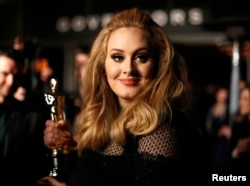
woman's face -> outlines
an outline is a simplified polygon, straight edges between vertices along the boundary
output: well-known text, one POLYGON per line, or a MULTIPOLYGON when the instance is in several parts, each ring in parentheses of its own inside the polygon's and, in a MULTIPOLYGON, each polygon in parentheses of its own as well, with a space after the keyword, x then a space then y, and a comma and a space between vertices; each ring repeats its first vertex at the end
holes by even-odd
POLYGON ((249 89, 245 88, 244 88, 241 93, 240 96, 240 102, 239 100, 240 108, 240 113, 243 114, 249 114, 250 110, 249 106, 250 98, 250 93, 249 89))
POLYGON ((147 83, 151 81, 153 76, 153 69, 154 65, 152 55, 149 44, 149 35, 147 32, 135 27, 131 27, 127 28, 120 28, 111 33, 110 37, 108 41, 107 50, 107 54, 105 62, 105 69, 108 83, 113 92, 117 95, 121 107, 124 107, 130 102, 143 90, 147 83))

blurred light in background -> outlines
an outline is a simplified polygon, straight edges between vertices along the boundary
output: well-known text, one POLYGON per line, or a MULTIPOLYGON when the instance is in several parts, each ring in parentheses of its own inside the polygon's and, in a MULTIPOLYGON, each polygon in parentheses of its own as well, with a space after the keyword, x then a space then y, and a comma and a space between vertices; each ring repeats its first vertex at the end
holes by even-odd
MULTIPOLYGON (((191 8, 187 10, 177 8, 179 9, 173 9, 168 12, 164 10, 158 9, 152 11, 151 14, 152 19, 156 22, 162 27, 168 26, 173 28, 180 27, 184 28, 186 26, 201 26, 204 21, 203 15, 204 13, 202 9, 198 8, 191 8)), ((110 20, 113 16, 113 13, 108 12, 101 15, 89 15, 83 16, 79 15, 75 16, 71 19, 69 17, 65 17, 65 16, 59 18, 56 23, 56 27, 58 32, 65 33, 71 30, 71 29, 75 32, 80 32, 86 30, 87 28, 91 31, 94 31, 99 29, 99 27, 104 27, 110 20)))
POLYGON ((56 27, 59 32, 64 33, 69 31, 70 29, 70 19, 67 17, 62 17, 58 19, 56 23, 56 27))
POLYGON ((83 31, 86 27, 86 22, 84 17, 82 16, 77 16, 73 17, 71 25, 73 31, 78 32, 83 31))

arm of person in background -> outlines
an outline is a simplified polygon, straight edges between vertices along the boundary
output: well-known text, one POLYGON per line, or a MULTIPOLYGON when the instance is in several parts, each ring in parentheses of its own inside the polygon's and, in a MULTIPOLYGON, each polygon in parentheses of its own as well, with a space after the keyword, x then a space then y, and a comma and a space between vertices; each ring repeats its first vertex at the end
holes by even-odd
POLYGON ((239 139, 236 146, 233 150, 232 152, 232 156, 233 158, 237 158, 239 157, 241 153, 248 152, 250 151, 250 138, 241 138, 243 139, 239 139))

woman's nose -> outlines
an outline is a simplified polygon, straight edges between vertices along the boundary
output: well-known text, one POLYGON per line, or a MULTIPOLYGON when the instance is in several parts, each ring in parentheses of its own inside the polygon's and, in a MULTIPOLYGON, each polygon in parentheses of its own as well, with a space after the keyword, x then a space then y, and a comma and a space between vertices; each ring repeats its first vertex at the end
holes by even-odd
POLYGON ((133 63, 132 59, 126 59, 128 60, 124 61, 123 72, 125 74, 130 74, 134 71, 135 67, 134 63, 133 63))

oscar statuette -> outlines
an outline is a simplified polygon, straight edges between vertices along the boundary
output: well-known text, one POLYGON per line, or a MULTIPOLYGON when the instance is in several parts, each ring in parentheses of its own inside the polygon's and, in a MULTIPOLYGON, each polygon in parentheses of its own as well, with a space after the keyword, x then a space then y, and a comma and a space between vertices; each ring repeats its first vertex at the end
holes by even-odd
MULTIPOLYGON (((50 176, 62 181, 67 178, 68 174, 68 167, 67 167, 69 162, 68 157, 69 159, 69 151, 66 147, 65 149, 62 144, 56 144, 49 157, 50 161, 52 165, 48 165, 51 166, 51 167, 49 171, 49 176, 50 176)), ((50 87, 51 91, 47 93, 44 94, 46 103, 50 108, 50 115, 52 121, 57 122, 60 120, 64 120, 65 119, 64 106, 65 102, 65 98, 64 94, 60 93, 58 90, 58 82, 56 79, 52 78, 50 81, 50 87)))

